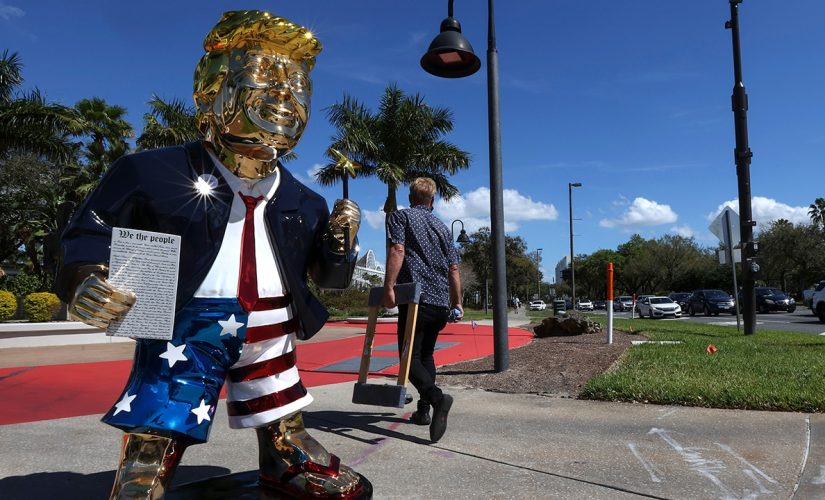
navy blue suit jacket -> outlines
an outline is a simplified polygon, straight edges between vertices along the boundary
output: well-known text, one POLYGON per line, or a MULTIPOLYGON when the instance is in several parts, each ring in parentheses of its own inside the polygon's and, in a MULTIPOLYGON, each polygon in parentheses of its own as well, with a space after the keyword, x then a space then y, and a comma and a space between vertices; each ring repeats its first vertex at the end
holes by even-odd
MULTIPOLYGON (((108 265, 112 226, 175 234, 182 237, 176 308, 180 308, 190 300, 212 266, 222 242, 234 195, 201 141, 184 145, 147 151, 122 157, 109 168, 98 186, 73 216, 63 235, 55 291, 66 302, 70 301, 78 284, 90 274, 108 265), (211 174, 219 182, 209 196, 200 195, 194 185, 202 174, 211 174)), ((324 236, 328 225, 329 211, 325 199, 296 180, 286 169, 281 167, 281 181, 275 195, 265 208, 265 218, 270 235, 279 250, 280 266, 286 287, 292 295, 296 315, 302 326, 300 338, 309 338, 319 330, 328 318, 328 312, 307 287, 307 274, 321 288, 345 288, 350 282, 357 257, 357 244, 346 256, 330 252, 324 236)))

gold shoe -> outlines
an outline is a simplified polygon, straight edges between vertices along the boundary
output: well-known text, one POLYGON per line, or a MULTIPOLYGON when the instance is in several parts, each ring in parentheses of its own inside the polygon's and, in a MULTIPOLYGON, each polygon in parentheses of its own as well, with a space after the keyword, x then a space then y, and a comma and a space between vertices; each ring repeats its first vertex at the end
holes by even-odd
POLYGON ((259 459, 260 469, 259 476, 261 484, 293 498, 318 499, 368 499, 372 497, 372 485, 367 479, 346 466, 340 464, 338 457, 327 452, 323 446, 310 436, 304 427, 302 413, 298 412, 271 425, 256 429, 259 443, 259 459))
POLYGON ((154 500, 163 498, 167 487, 181 459, 186 446, 179 441, 156 435, 133 433, 125 433, 123 439, 123 443, 120 460, 113 488, 109 500, 123 500, 127 499, 154 500))

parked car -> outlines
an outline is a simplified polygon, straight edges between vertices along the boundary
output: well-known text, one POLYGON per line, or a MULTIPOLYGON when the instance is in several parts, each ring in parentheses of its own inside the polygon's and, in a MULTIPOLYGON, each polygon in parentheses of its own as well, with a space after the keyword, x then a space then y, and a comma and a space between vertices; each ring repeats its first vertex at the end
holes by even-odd
POLYGON ((607 309, 606 308, 606 301, 604 300, 594 300, 593 303, 594 309, 601 310, 607 309))
POLYGON ((634 308, 635 311, 638 315, 640 312, 639 303, 647 298, 654 296, 653 294, 643 294, 637 296, 634 308))
POLYGON ((633 307, 633 300, 632 296, 620 296, 614 300, 613 307, 615 311, 630 311, 633 307))
POLYGON ((672 292, 667 296, 672 300, 678 304, 679 304, 682 311, 687 311, 688 300, 692 294, 689 292, 672 292))
MULTIPOLYGON (((796 303, 794 299, 786 294, 780 288, 766 287, 755 287, 756 303, 756 308, 759 313, 769 313, 773 311, 794 312, 796 308, 796 303)), ((741 293, 740 298, 741 301, 741 293)))
POLYGON ((811 308, 813 314, 816 315, 816 313, 812 305, 812 301, 814 294, 825 289, 825 280, 821 280, 814 288, 803 290, 803 301, 805 306, 811 308))
POLYGON ((594 310, 594 306, 592 302, 588 300, 579 300, 576 305, 576 309, 582 311, 592 311, 594 310))
POLYGON ((729 294, 721 290, 715 289, 702 289, 694 291, 688 301, 688 315, 693 316, 697 313, 702 313, 707 316, 713 315, 717 315, 721 312, 726 312, 735 315, 736 311, 734 300, 729 294))
POLYGON ((641 301, 637 302, 640 312, 640 317, 658 318, 668 316, 677 317, 681 317, 682 311, 678 303, 668 297, 660 296, 650 296, 641 301))
POLYGON ((544 301, 540 300, 534 300, 529 303, 529 310, 544 310, 546 309, 546 305, 544 301))

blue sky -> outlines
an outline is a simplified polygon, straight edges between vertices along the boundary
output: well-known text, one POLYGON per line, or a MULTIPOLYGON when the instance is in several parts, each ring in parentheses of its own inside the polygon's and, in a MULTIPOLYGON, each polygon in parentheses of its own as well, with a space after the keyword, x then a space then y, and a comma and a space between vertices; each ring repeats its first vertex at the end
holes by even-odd
MULTIPOLYGON (((530 252, 541 247, 544 273, 549 277, 557 261, 569 252, 568 182, 583 183, 573 194, 576 254, 617 247, 636 232, 649 239, 671 233, 692 236, 704 247, 717 243, 707 226, 726 203, 738 209, 736 172, 733 160, 734 132, 730 101, 733 79, 728 1, 511 0, 497 2, 495 14, 499 55, 505 227, 508 234, 524 237, 530 252)), ((81 98, 96 96, 129 109, 129 120, 139 129, 151 95, 191 99, 193 69, 202 52, 202 39, 226 9, 264 9, 313 29, 325 47, 313 72, 313 114, 290 169, 309 184, 333 133, 323 111, 346 93, 375 109, 380 95, 390 81, 409 93, 422 93, 428 103, 452 109, 456 127, 448 139, 472 154, 472 166, 452 179, 462 194, 449 203, 439 202, 435 212, 447 223, 460 218, 470 231, 489 224, 489 177, 486 86, 486 1, 456 0, 454 14, 483 63, 482 70, 467 79, 439 79, 423 72, 418 63, 446 14, 447 1, 330 0, 222 2, 145 0, 141 2, 0 0, 0 48, 20 53, 24 66, 25 88, 38 87, 49 99, 71 105, 81 98)), ((750 146, 754 153, 751 172, 754 218, 761 224, 780 218, 806 222, 808 205, 825 194, 825 65, 821 64, 825 40, 825 3, 820 0, 746 0, 740 7, 743 73, 750 104, 748 116, 750 146)), ((351 181, 350 194, 366 214, 360 237, 363 251, 372 248, 383 262, 382 206, 386 190, 377 180, 351 181)), ((341 189, 311 185, 332 203, 341 189)))

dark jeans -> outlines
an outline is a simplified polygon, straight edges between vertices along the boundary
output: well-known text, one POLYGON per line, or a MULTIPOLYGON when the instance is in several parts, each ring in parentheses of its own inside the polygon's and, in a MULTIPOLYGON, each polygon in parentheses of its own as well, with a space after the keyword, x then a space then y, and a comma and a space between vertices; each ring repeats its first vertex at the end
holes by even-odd
MULTIPOLYGON (((420 303, 413 342, 409 377, 412 384, 418 391, 422 400, 433 404, 442 398, 442 391, 435 385, 436 371, 433 356, 438 335, 445 326, 449 315, 449 309, 445 307, 439 307, 420 303)), ((399 305, 398 330, 397 328, 399 357, 403 348, 404 331, 408 314, 408 305, 399 305)))

